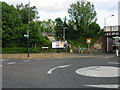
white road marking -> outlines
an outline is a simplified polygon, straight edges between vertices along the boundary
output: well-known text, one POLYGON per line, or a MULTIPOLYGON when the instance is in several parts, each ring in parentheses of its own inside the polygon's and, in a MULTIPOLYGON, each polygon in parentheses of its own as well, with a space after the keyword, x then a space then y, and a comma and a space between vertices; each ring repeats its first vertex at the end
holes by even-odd
POLYGON ((44 60, 42 59, 34 59, 37 60, 44 60))
POLYGON ((51 69, 46 73, 48 74, 52 74, 52 71, 58 68, 63 68, 71 66, 69 65, 64 65, 62 66, 58 66, 51 69))
POLYGON ((93 66, 89 67, 81 68, 77 70, 76 69, 76 73, 80 75, 92 77, 116 77, 120 76, 118 73, 118 72, 120 68, 116 67, 108 66, 93 66))
POLYGON ((115 84, 110 84, 112 85, 83 85, 86 86, 92 87, 105 88, 119 88, 119 85, 115 84))
POLYGON ((11 62, 7 64, 11 65, 9 64, 15 64, 17 62, 11 62))
POLYGON ((4 61, 9 61, 7 60, 2 59, 1 61, 3 62, 4 61))
POLYGON ((1 65, 0 65, 1 68, 3 66, 1 65))
POLYGON ((116 62, 107 62, 110 64, 120 64, 120 63, 116 62))
POLYGON ((31 60, 26 60, 23 62, 29 62, 31 60))

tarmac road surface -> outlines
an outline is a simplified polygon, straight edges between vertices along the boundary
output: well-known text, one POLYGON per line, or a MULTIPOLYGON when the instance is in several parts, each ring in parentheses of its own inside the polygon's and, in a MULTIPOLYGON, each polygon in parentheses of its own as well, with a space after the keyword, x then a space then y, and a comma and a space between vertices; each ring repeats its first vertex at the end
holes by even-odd
POLYGON ((53 59, 48 58, 44 59, 45 58, 40 59, 36 59, 20 60, 4 59, 2 62, 2 66, 0 66, 2 69, 3 80, 2 81, 3 88, 118 88, 120 83, 118 81, 119 76, 118 71, 120 67, 120 64, 117 59, 111 59, 107 57, 103 57, 99 56, 98 57, 94 57, 84 56, 86 57, 62 58, 51 58, 53 59))

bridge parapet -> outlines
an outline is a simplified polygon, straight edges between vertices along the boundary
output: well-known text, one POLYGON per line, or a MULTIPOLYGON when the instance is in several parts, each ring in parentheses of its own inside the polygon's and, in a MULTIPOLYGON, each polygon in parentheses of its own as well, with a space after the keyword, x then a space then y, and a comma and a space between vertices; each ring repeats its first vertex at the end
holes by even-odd
POLYGON ((113 37, 114 36, 120 36, 120 26, 108 26, 104 27, 104 29, 105 35, 109 37, 109 36, 113 37))

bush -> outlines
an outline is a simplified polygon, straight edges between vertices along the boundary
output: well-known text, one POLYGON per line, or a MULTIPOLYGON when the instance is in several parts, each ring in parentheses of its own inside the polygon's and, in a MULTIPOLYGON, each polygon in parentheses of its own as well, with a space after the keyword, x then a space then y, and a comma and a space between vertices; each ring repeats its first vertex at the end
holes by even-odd
POLYGON ((4 54, 11 53, 9 54, 14 53, 26 53, 27 52, 27 48, 21 47, 15 47, 13 48, 2 48, 2 53, 4 54))
POLYGON ((37 48, 30 48, 30 53, 40 53, 41 52, 41 48, 39 47, 35 47, 37 48))
MULTIPOLYGON (((41 50, 43 49, 40 47, 35 47, 33 48, 29 48, 30 49, 30 53, 48 53, 55 52, 59 53, 62 52, 66 52, 66 50, 69 51, 69 50, 68 46, 66 49, 59 48, 57 49, 53 49, 49 47, 48 49, 41 50)), ((27 47, 14 47, 12 48, 2 48, 2 53, 5 54, 13 54, 26 53, 28 52, 28 48, 27 47)))
MULTIPOLYGON (((28 52, 28 48, 26 47, 27 48, 23 47, 15 47, 13 48, 2 48, 2 53, 5 54, 10 53, 8 54, 16 53, 14 54, 19 53, 27 53, 28 52)), ((37 48, 30 48, 30 53, 39 53, 41 51, 40 47, 35 47, 37 48)))

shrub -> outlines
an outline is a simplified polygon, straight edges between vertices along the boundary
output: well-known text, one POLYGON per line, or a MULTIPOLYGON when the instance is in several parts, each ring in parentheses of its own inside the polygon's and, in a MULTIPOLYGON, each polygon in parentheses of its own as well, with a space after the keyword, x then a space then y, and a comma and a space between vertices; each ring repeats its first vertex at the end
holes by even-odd
POLYGON ((14 53, 26 53, 27 52, 27 48, 21 47, 16 47, 12 48, 2 48, 2 52, 3 54, 6 53, 11 53, 9 54, 14 53))

